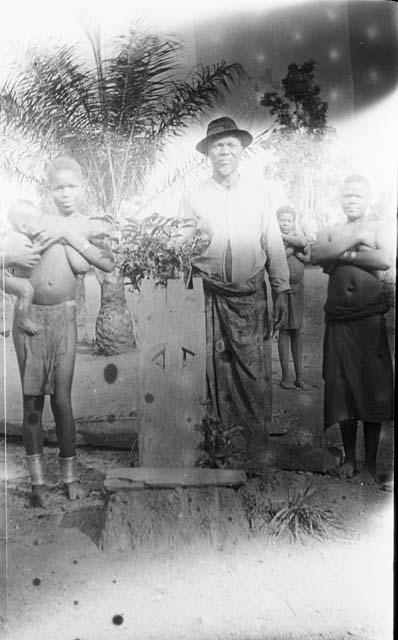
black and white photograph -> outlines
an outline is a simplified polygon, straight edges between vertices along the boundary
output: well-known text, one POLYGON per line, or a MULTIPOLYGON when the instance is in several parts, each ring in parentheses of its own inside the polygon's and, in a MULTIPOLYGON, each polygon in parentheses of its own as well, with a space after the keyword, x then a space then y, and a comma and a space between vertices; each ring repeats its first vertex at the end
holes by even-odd
POLYGON ((398 169, 398 4, 391 0, 205 0, 194 4, 177 0, 71 0, 67 1, 5 2, 0 23, 0 388, 0 638, 6 640, 392 640, 394 633, 394 392, 398 169))

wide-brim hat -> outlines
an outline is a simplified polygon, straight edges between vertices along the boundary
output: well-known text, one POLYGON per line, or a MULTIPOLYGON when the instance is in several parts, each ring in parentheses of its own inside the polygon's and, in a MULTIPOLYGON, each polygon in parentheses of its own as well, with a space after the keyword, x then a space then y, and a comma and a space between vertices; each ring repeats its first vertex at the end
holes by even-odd
POLYGON ((203 154, 207 154, 208 146, 209 144, 219 138, 231 135, 239 138, 244 148, 248 146, 252 142, 253 138, 249 132, 238 128, 235 121, 228 117, 221 117, 210 122, 207 128, 206 137, 199 142, 196 146, 196 149, 203 154))

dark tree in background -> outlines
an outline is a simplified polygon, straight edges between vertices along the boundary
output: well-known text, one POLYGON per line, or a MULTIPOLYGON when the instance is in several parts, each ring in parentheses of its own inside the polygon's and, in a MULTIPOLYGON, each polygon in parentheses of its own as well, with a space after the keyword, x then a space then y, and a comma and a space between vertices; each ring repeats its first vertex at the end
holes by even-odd
POLYGON ((328 103, 321 97, 321 86, 316 82, 315 73, 316 64, 312 59, 301 64, 291 63, 288 67, 288 71, 281 83, 282 93, 266 92, 260 102, 274 118, 273 131, 263 145, 274 152, 274 161, 266 168, 267 177, 275 179, 284 185, 287 195, 297 211, 299 222, 310 238, 324 225, 331 211, 336 209, 335 201, 339 183, 347 171, 351 171, 347 161, 335 147, 335 131, 328 123, 328 103))
POLYGON ((280 126, 283 132, 288 133, 302 130, 308 133, 318 136, 324 135, 328 131, 327 120, 328 103, 321 98, 321 86, 315 82, 315 70, 316 64, 312 59, 300 65, 292 62, 288 67, 288 73, 282 81, 283 97, 275 92, 267 92, 259 102, 270 110, 271 115, 276 115, 276 121, 280 126))

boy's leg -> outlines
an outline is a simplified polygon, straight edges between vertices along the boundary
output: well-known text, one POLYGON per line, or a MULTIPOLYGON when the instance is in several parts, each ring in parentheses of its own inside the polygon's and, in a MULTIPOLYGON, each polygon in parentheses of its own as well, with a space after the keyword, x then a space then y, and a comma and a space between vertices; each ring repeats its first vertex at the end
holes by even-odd
POLYGON ((4 289, 6 293, 17 296, 18 324, 19 329, 28 335, 35 335, 40 332, 40 328, 31 318, 31 307, 34 295, 34 290, 32 285, 28 279, 17 277, 5 276, 5 284, 4 289))
POLYGON ((30 503, 32 507, 43 507, 47 506, 43 453, 42 413, 44 404, 44 396, 23 396, 23 438, 26 454, 29 471, 31 476, 32 492, 30 499, 30 503))
POLYGON ((295 387, 302 389, 308 389, 308 385, 303 381, 302 370, 302 338, 300 329, 290 330, 290 335, 291 347, 293 359, 296 378, 294 383, 295 387))
POLYGON ((280 382, 280 386, 285 389, 291 389, 292 385, 289 379, 289 331, 281 329, 279 331, 278 347, 278 351, 282 374, 282 378, 280 382))
POLYGON ((380 437, 381 423, 364 422, 365 463, 363 468, 360 473, 356 476, 354 481, 359 484, 375 484, 377 480, 377 474, 376 465, 377 455, 380 437))
POLYGON ((54 384, 54 393, 51 397, 51 407, 54 415, 59 451, 62 479, 64 480, 69 498, 72 499, 83 497, 83 492, 79 485, 76 470, 76 438, 75 427, 72 409, 71 396, 71 390, 74 370, 76 347, 76 324, 73 318, 70 321, 67 351, 59 357, 57 365, 55 369, 54 384))
POLYGON ((357 435, 357 419, 347 419, 339 423, 341 432, 345 456, 344 461, 339 470, 339 476, 342 478, 352 478, 357 471, 356 449, 357 435))

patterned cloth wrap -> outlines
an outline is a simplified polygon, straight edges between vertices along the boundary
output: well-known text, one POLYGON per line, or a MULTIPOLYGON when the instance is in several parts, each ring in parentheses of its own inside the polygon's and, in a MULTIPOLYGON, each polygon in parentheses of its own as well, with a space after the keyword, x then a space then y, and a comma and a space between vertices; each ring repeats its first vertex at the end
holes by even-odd
POLYGON ((272 414, 272 385, 270 332, 263 270, 244 286, 239 287, 204 278, 204 285, 206 309, 207 375, 208 391, 212 408, 227 434, 231 444, 228 466, 253 471, 263 468, 267 461, 267 436, 272 414))
MULTIPOLYGON (((377 274, 369 271, 364 274, 363 299, 359 306, 337 305, 328 299, 325 305, 325 316, 326 324, 324 340, 323 375, 325 384, 324 420, 325 428, 343 420, 354 418, 369 422, 380 423, 391 419, 393 414, 393 368, 384 315, 388 308, 388 302, 377 274), (372 297, 366 296, 366 290, 372 290, 372 297), (366 287, 367 279, 371 279, 371 287, 366 287)), ((346 266, 338 266, 329 270, 330 278, 336 277, 338 268, 348 278, 351 271, 358 267, 346 266)))

